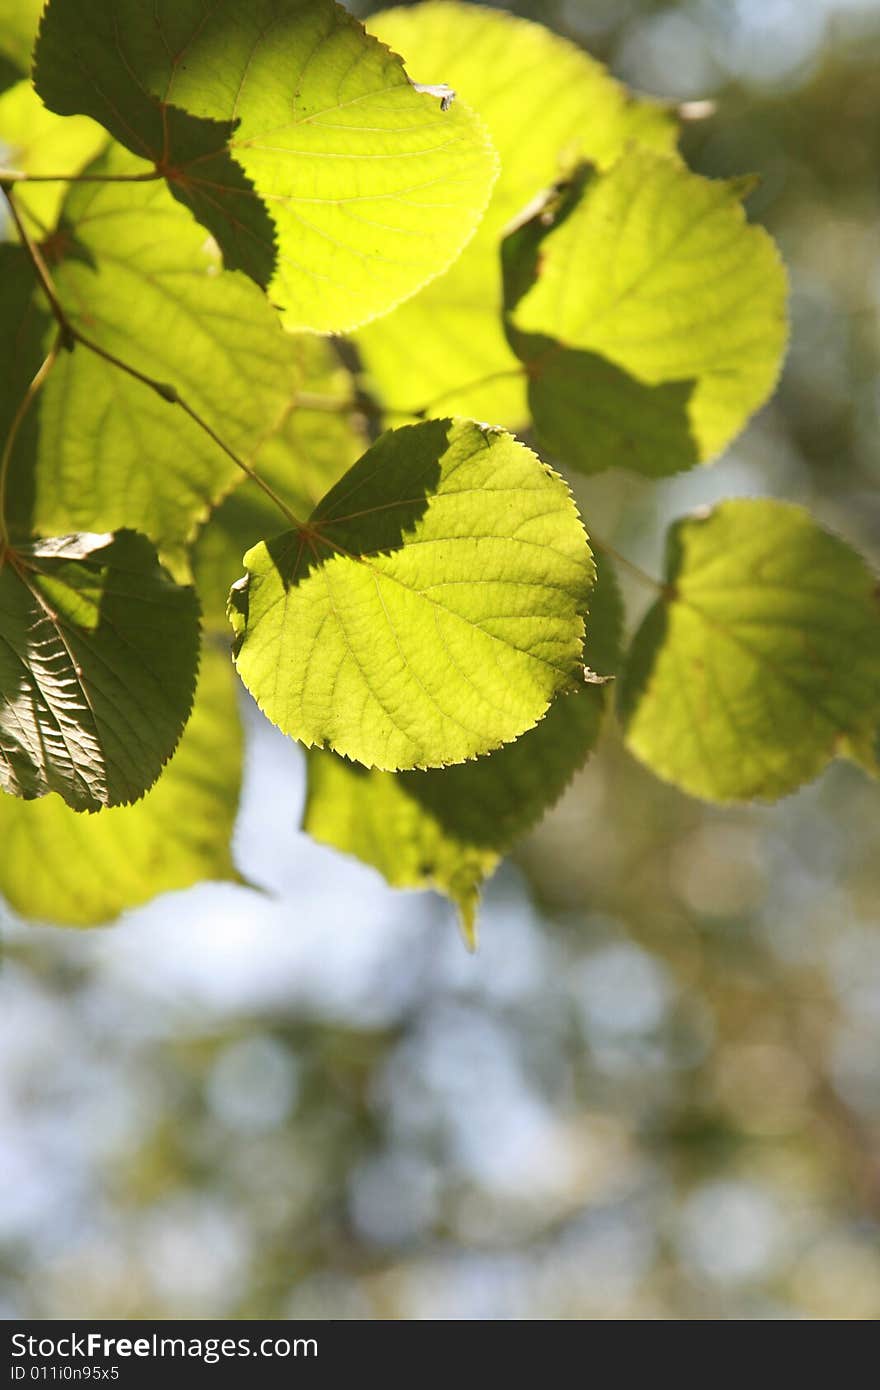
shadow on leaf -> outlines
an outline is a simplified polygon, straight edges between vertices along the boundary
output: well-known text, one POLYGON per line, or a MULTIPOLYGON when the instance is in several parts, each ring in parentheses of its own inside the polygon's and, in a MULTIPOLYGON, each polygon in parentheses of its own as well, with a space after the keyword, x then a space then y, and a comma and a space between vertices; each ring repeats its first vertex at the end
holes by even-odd
POLYGON ((165 106, 163 110, 167 135, 164 157, 157 155, 157 162, 174 197, 188 208, 200 223, 210 231, 219 245, 226 269, 242 271, 265 290, 274 275, 277 258, 277 237, 274 223, 265 204, 248 177, 227 148, 238 121, 222 121, 195 116, 174 106, 165 106))
POLYGON ((526 363, 529 374, 528 397, 536 434, 546 447, 579 471, 590 474, 612 467, 625 467, 647 476, 664 477, 699 464, 701 455, 691 427, 690 406, 697 383, 692 380, 646 385, 598 354, 565 348, 551 339, 530 339, 526 363))
POLYGON ((588 475, 612 467, 625 467, 648 476, 664 477, 700 463, 700 452, 692 428, 690 409, 697 382, 689 380, 647 385, 599 354, 570 348, 550 336, 521 332, 511 319, 518 304, 540 276, 543 239, 561 226, 575 209, 594 175, 589 165, 576 168, 571 178, 548 192, 544 206, 531 218, 514 229, 502 243, 501 258, 505 313, 505 333, 511 348, 527 370, 530 411, 538 440, 564 462, 588 475))
POLYGON ((623 669, 617 692, 617 713, 624 735, 640 701, 648 691, 654 666, 666 640, 668 624, 668 603, 661 598, 650 608, 632 640, 623 669))
POLYGON ((414 536, 416 524, 425 513, 442 477, 440 460, 448 448, 452 420, 441 419, 393 430, 383 435, 322 499, 303 528, 286 532, 266 542, 266 548, 286 589, 303 582, 314 569, 337 556, 366 561, 371 556, 400 549, 414 536))

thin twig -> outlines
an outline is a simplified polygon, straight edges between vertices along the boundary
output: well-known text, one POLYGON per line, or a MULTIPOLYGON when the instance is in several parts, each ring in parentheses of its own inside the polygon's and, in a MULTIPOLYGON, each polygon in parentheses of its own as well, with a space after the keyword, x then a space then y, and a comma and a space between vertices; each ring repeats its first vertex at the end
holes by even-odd
POLYGON ((124 183, 155 181, 165 176, 155 168, 138 174, 38 174, 0 168, 0 180, 1 184, 44 182, 63 182, 68 183, 91 182, 124 183))
POLYGON ((78 329, 71 325, 71 331, 76 342, 134 378, 151 389, 169 404, 180 404, 180 399, 174 386, 157 380, 141 372, 89 338, 78 329))
POLYGON ((62 345, 60 329, 51 349, 35 374, 14 414, 0 458, 0 559, 8 545, 9 537, 6 513, 6 496, 7 478, 15 441, 22 423, 31 405, 44 383, 56 361, 62 345))
POLYGON ((420 407, 408 409, 386 406, 373 401, 369 396, 360 394, 353 398, 341 400, 331 396, 308 392, 298 392, 295 402, 297 408, 329 413, 360 413, 366 416, 380 418, 389 416, 420 419, 429 416, 445 400, 451 397, 463 395, 499 380, 517 378, 527 374, 527 368, 521 365, 514 368, 500 370, 469 381, 458 387, 445 391, 420 407))
POLYGON ((51 275, 39 249, 32 239, 24 225, 12 194, 12 190, 3 184, 3 192, 21 241, 50 306, 59 328, 63 346, 72 351, 76 335, 75 331, 59 301, 51 275))
POLYGON ((598 538, 594 533, 590 532, 590 542, 594 549, 609 557, 624 568, 644 585, 648 586, 655 592, 662 594, 667 593, 667 586, 653 577, 606 542, 598 538))
POLYGON ((464 394, 500 380, 512 379, 528 375, 528 368, 524 365, 519 363, 516 367, 498 370, 471 381, 462 386, 447 390, 434 397, 419 409, 408 413, 418 416, 425 416, 432 412, 445 400, 451 397, 464 394))
POLYGON ((305 523, 300 520, 267 482, 253 470, 251 466, 237 455, 200 415, 184 400, 178 396, 177 403, 181 408, 206 435, 251 479, 278 508, 296 530, 305 530, 305 523))
POLYGON ((22 242, 59 327, 59 344, 71 349, 77 343, 152 390, 168 404, 177 405, 232 461, 249 478, 259 487, 295 528, 303 530, 303 524, 268 483, 258 475, 250 465, 235 452, 179 393, 174 386, 151 377, 118 357, 88 337, 70 321, 58 297, 51 275, 39 250, 32 240, 23 224, 10 189, 4 186, 3 190, 22 242))
POLYGON ((90 339, 73 327, 74 340, 93 353, 154 391, 167 403, 177 405, 269 498, 295 529, 303 529, 303 524, 268 483, 254 471, 252 467, 236 453, 179 393, 174 386, 150 377, 90 339))
POLYGON ((343 398, 305 391, 296 393, 293 403, 295 409, 323 413, 344 415, 357 414, 379 419, 388 416, 395 416, 409 418, 416 412, 385 407, 379 404, 364 394, 343 398))

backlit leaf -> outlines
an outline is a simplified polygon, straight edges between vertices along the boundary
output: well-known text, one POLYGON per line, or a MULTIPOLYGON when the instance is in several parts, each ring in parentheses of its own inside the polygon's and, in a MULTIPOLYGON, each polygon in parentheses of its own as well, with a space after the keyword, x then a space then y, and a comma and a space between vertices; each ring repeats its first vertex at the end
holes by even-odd
MULTIPOLYGON (((394 773, 369 771, 329 752, 313 750, 309 756, 308 791, 302 827, 318 840, 353 855, 378 869, 393 887, 438 889, 457 905, 466 939, 473 940, 480 886, 515 840, 542 817, 586 760, 597 738, 607 693, 602 686, 583 684, 576 691, 559 695, 542 721, 514 743, 467 764, 436 770, 394 773)), ((585 653, 593 670, 609 675, 617 669, 622 609, 614 574, 602 565, 590 601, 585 653)))
POLYGON ((389 9, 368 19, 368 28, 405 57, 412 76, 447 81, 485 120, 501 159, 501 172, 487 212, 472 242, 448 272, 406 305, 358 334, 358 344, 379 397, 391 408, 413 411, 429 405, 431 414, 461 414, 516 427, 528 418, 525 377, 503 334, 499 245, 504 228, 541 190, 582 159, 606 168, 631 141, 671 151, 677 138, 674 119, 659 103, 632 99, 605 69, 580 49, 541 26, 484 6, 432 0, 413 7, 389 9))
POLYGON ((234 674, 227 653, 210 648, 203 651, 195 704, 178 748, 156 786, 136 805, 105 809, 88 817, 75 813, 54 793, 33 802, 0 793, 0 836, 5 850, 0 861, 0 893, 21 916, 84 927, 105 922, 161 893, 181 889, 203 880, 238 880, 229 849, 239 795, 242 750, 234 674))
POLYGON ((817 775, 835 753, 861 743, 876 729, 880 707, 880 610, 875 579, 860 556, 795 506, 771 500, 733 500, 677 523, 669 537, 666 592, 645 617, 627 657, 620 692, 620 709, 628 747, 660 776, 696 795, 719 801, 781 797, 817 775))
POLYGON ((345 475, 315 510, 307 527, 255 546, 245 557, 246 577, 231 591, 230 614, 237 640, 237 667, 245 684, 273 723, 308 746, 326 745, 364 764, 389 770, 460 763, 515 739, 538 721, 558 692, 572 684, 582 647, 583 619, 594 574, 589 548, 567 486, 528 450, 505 433, 462 421, 442 420, 389 432, 345 475))
POLYGON ((484 211, 496 171, 495 153, 481 123, 460 101, 443 111, 440 99, 414 89, 401 62, 333 0, 218 0, 206 10, 201 0, 181 0, 156 5, 138 0, 52 0, 42 22, 35 63, 35 84, 52 111, 90 114, 137 155, 152 162, 216 238, 229 268, 240 268, 268 289, 289 327, 328 331, 349 330, 400 302, 448 266, 467 242, 484 211))
MULTIPOLYGON (((31 175, 78 174, 101 150, 108 138, 102 127, 87 117, 61 118, 46 109, 30 82, 26 80, 18 83, 0 96, 0 158, 6 169, 31 175)), ((64 182, 35 182, 19 181, 13 187, 18 206, 29 222, 29 230, 39 239, 54 228, 65 192, 64 182)))
POLYGON ((0 18, 0 54, 20 75, 27 75, 30 70, 32 53, 43 0, 5 0, 0 18))
MULTIPOLYGON (((296 366, 288 410, 278 427, 257 450, 252 459, 258 473, 297 516, 307 516, 330 487, 357 461, 368 443, 361 418, 352 405, 355 393, 351 375, 340 363, 331 344, 319 336, 298 335, 290 340, 296 366)), ((228 636, 227 603, 231 583, 241 575, 243 554, 260 540, 287 528, 285 519, 270 497, 246 479, 224 499, 200 534, 195 551, 194 569, 205 625, 228 636)))
MULTIPOLYGON (((84 183, 72 188, 64 204, 62 225, 47 249, 60 298, 71 321, 94 342, 148 376, 171 385, 235 451, 247 456, 278 426, 290 404, 297 377, 297 349, 261 293, 243 274, 223 272, 204 232, 159 182, 137 183, 84 183)), ((42 394, 36 466, 25 456, 20 464, 22 498, 33 488, 31 526, 45 535, 77 528, 109 530, 125 526, 141 530, 169 552, 183 545, 214 503, 242 477, 234 462, 178 407, 78 343, 73 352, 61 354, 42 394)), ((90 168, 93 173, 113 173, 134 167, 130 155, 116 146, 90 168)))
POLYGON ((441 775, 433 773, 396 774, 368 769, 329 752, 312 749, 308 763, 308 791, 302 827, 319 842, 349 854, 377 869, 393 888, 437 888, 456 904, 466 940, 473 942, 480 887, 497 865, 499 857, 494 850, 466 844, 458 839, 410 793, 402 778, 441 775))
POLYGON ((743 183, 706 180, 688 171, 678 162, 646 149, 630 149, 608 172, 588 179, 578 199, 540 240, 532 285, 519 297, 511 316, 516 331, 540 337, 516 345, 529 370, 532 407, 537 425, 569 463, 590 472, 619 463, 651 474, 666 473, 714 458, 769 396, 777 378, 786 341, 786 279, 776 248, 765 231, 746 222, 741 203, 743 183))

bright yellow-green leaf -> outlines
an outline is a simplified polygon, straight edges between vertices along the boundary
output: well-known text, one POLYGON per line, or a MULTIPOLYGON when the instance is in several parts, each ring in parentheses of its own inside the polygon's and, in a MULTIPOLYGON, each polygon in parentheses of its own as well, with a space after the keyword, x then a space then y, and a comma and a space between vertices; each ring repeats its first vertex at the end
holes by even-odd
MULTIPOLYGON (((62 227, 54 240, 52 268, 59 296, 72 323, 98 345, 150 377, 171 385, 231 448, 248 457, 279 424, 290 406, 297 379, 297 348, 258 288, 241 273, 223 272, 206 234, 160 183, 95 183, 73 186, 64 204, 62 227)), ((141 530, 169 553, 184 544, 210 509, 242 476, 232 459, 178 407, 78 343, 72 353, 62 352, 42 394, 31 525, 46 535, 78 528, 108 530, 126 526, 141 530)), ((116 146, 90 168, 93 173, 117 173, 135 166, 131 156, 116 146)), ((25 494, 32 461, 24 456, 19 465, 25 494)))
POLYGON ((412 411, 429 405, 431 414, 464 414, 514 427, 528 419, 524 375, 503 334, 499 247, 504 228, 540 191, 582 159, 606 168, 631 141, 672 151, 677 130, 671 115, 657 103, 633 100, 599 63, 571 43, 539 25, 481 6, 434 0, 430 3, 385 11, 367 20, 369 29, 403 55, 414 78, 448 82, 486 121, 501 160, 501 171, 487 214, 472 242, 447 273, 406 305, 358 335, 358 343, 380 398, 392 408, 412 411))
POLYGON ((129 531, 115 535, 76 535, 34 542, 0 554, 0 787, 27 800, 55 791, 74 809, 81 811, 134 802, 153 784, 176 746, 191 708, 198 656, 198 606, 192 588, 175 585, 157 564, 154 550, 144 538, 129 531))
POLYGON ((0 20, 0 54, 23 75, 28 74, 43 0, 4 0, 0 20))
POLYGON ((539 720, 557 693, 572 684, 582 647, 583 619, 595 573, 590 551, 568 488, 534 454, 507 434, 463 421, 439 420, 386 433, 333 488, 304 527, 255 546, 245 557, 246 578, 233 587, 229 612, 237 638, 237 667, 244 682, 273 723, 308 746, 325 745, 367 765, 389 770, 460 763, 517 738, 539 720))
POLYGON ((87 926, 105 922, 159 894, 186 887, 203 880, 238 880, 229 849, 239 796, 242 750, 234 674, 227 653, 209 648, 203 651, 195 705, 179 746, 157 785, 135 806, 106 809, 92 816, 78 815, 53 794, 29 803, 0 792, 0 837, 4 850, 0 863, 0 893, 20 915, 63 925, 87 926))
POLYGON ((534 416, 567 461, 589 472, 619 463, 656 475, 715 457, 770 394, 777 379, 786 341, 786 278, 777 250, 765 230, 747 224, 741 203, 743 183, 707 180, 688 171, 679 162, 645 149, 631 149, 607 172, 587 180, 585 189, 542 239, 533 282, 513 308, 512 322, 520 333, 544 336, 517 349, 528 359, 534 416), (582 359, 558 355, 561 348, 588 354, 582 359))
POLYGON ((679 522, 670 532, 666 592, 648 613, 633 642, 621 681, 620 706, 628 747, 658 774, 693 794, 719 801, 781 797, 817 775, 835 753, 862 743, 876 729, 880 707, 880 607, 875 579, 860 556, 841 540, 823 530, 800 508, 774 500, 737 500, 679 522))
MULTIPOLYGON (((514 743, 467 764, 432 771, 392 773, 367 770, 325 751, 314 751, 309 755, 308 791, 302 827, 318 840, 350 854, 377 868, 393 887, 438 889, 457 904, 466 940, 474 940, 476 907, 482 882, 491 874, 502 855, 557 799, 594 746, 606 700, 607 686, 583 683, 577 691, 560 695, 540 723, 514 743)), ((622 610, 613 572, 601 565, 591 598, 584 651, 593 671, 607 676, 617 669, 622 610)))
POLYGON ((496 173, 496 158, 483 125, 461 102, 451 105, 413 87, 400 61, 332 0, 217 0, 206 10, 201 0, 181 0, 158 7, 135 0, 51 0, 42 23, 35 61, 35 84, 52 111, 91 114, 137 155, 151 160, 221 245, 227 267, 243 269, 268 290, 290 328, 348 331, 399 303, 448 266, 467 242, 483 214, 496 173))
MULTIPOLYGON (((101 126, 87 117, 60 118, 46 109, 30 82, 26 79, 0 95, 0 162, 6 170, 35 175, 79 174, 107 142, 107 135, 101 126)), ((54 228, 67 186, 62 182, 23 182, 14 184, 14 194, 20 210, 27 216, 31 233, 39 239, 54 228)))

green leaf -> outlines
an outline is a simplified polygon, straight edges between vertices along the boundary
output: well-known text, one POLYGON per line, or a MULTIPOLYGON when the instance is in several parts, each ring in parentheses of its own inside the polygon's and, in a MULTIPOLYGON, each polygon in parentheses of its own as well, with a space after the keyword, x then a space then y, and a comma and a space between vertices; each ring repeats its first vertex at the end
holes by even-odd
POLYGON ((874 726, 863 730, 856 737, 847 737, 841 741, 836 750, 839 756, 850 759, 859 766, 873 778, 880 778, 880 719, 874 726))
POLYGON ((400 61, 332 0, 217 0, 206 10, 202 0, 181 0, 159 7, 134 0, 52 0, 42 22, 35 63, 35 84, 51 110, 92 115, 136 154, 151 161, 218 240, 228 268, 241 268, 267 289, 290 327, 328 332, 351 329, 398 303, 448 266, 467 242, 484 211, 496 172, 495 153, 481 123, 458 101, 446 112, 437 98, 413 88, 400 61))
POLYGON ((498 864, 498 853, 461 842, 411 795, 402 777, 434 776, 430 773, 397 774, 367 769, 328 752, 311 750, 308 762, 308 791, 302 826, 316 841, 350 854, 378 870, 393 888, 435 888, 446 895, 457 905, 464 937, 470 946, 474 943, 476 916, 481 885, 498 864))
POLYGON ((126 531, 116 535, 73 535, 7 550, 0 565, 0 787, 27 800, 56 790, 76 811, 135 801, 155 781, 176 745, 191 708, 198 656, 198 607, 193 589, 175 585, 158 565, 152 547, 143 537, 126 531))
MULTIPOLYGON (((79 174, 107 142, 106 132, 88 117, 60 118, 46 109, 30 82, 26 80, 18 83, 0 96, 0 148, 4 168, 33 175, 79 174)), ((20 211, 25 214, 38 239, 54 228, 65 193, 64 182, 22 182, 15 183, 14 194, 20 211)))
POLYGON ((571 685, 583 642, 582 617, 595 574, 589 548, 568 488, 530 451, 505 433, 462 421, 442 420, 404 428, 384 435, 325 497, 305 527, 256 546, 245 556, 246 577, 231 591, 230 616, 236 635, 238 672, 268 717, 284 731, 309 746, 324 744, 366 765, 391 770, 461 762, 513 740, 538 721, 558 692, 571 685))
POLYGON ((448 272, 406 305, 358 334, 358 343, 378 396, 391 408, 413 412, 429 405, 429 413, 469 415, 515 427, 528 419, 525 376, 503 333, 499 244, 505 226, 544 188, 582 159, 606 168, 631 141, 671 151, 677 135, 674 117, 657 103, 633 100, 599 63, 569 42, 541 26, 492 9, 443 1, 385 11, 367 20, 370 30, 402 54, 415 77, 431 74, 450 83, 486 122, 501 160, 501 171, 487 213, 472 242, 448 272))
MULTIPOLYGON (((467 764, 423 772, 370 772, 331 753, 314 751, 309 755, 308 790, 302 827, 319 841, 353 855, 378 869, 393 887, 438 889, 458 905, 464 937, 472 944, 480 887, 496 866, 502 854, 554 804, 595 745, 606 700, 606 687, 583 684, 576 692, 560 694, 543 720, 514 743, 467 764)), ((591 597, 585 648, 592 670, 609 675, 618 668, 622 604, 612 570, 602 565, 591 597)))
POLYGON ((203 651, 194 708, 178 748, 156 786, 137 805, 105 809, 91 816, 78 815, 53 794, 31 803, 0 793, 0 838, 5 849, 0 864, 0 894, 24 917, 65 925, 86 926, 101 924, 162 893, 182 889, 205 879, 239 881, 229 850, 240 790, 242 744, 234 674, 227 654, 209 647, 203 651))
POLYGON ((5 0, 0 21, 0 53, 20 75, 27 75, 30 70, 32 53, 43 0, 5 0))
POLYGON ((835 753, 864 742, 877 725, 880 706, 880 612, 875 579, 860 556, 795 506, 771 500, 736 500, 680 521, 669 533, 666 593, 648 612, 631 646, 620 689, 620 710, 628 747, 659 775, 695 795, 718 801, 781 797, 817 775, 835 753))
MULTIPOLYGON (((558 800, 576 771, 583 766, 598 737, 609 686, 582 679, 575 688, 559 694, 542 720, 515 742, 466 764, 431 771, 398 773, 395 780, 461 842, 503 853, 558 800)), ((603 563, 590 596, 584 650, 591 677, 614 677, 619 665, 623 605, 613 572, 603 563)))
POLYGON ((741 204, 743 181, 710 181, 687 171, 679 162, 645 149, 631 149, 606 173, 590 178, 574 207, 567 207, 539 242, 532 282, 512 308, 512 324, 519 333, 540 336, 516 344, 529 372, 531 405, 538 425, 568 462, 588 472, 620 464, 656 475, 710 460, 723 449, 770 394, 777 379, 786 341, 786 277, 774 244, 763 229, 747 224, 741 204), (575 350, 581 357, 566 355, 561 349, 575 350))
MULTIPOLYGON (((297 376, 297 349, 259 290, 242 274, 222 272, 204 232, 158 182, 142 184, 85 183, 72 188, 64 205, 62 226, 53 241, 53 272, 58 294, 72 323, 98 345, 145 374, 173 387, 238 454, 248 456, 288 411, 297 376)), ((171 553, 187 542, 212 505, 242 476, 230 458, 179 408, 78 343, 73 352, 61 354, 42 394, 36 466, 24 453, 18 462, 17 492, 24 500, 32 490, 30 514, 18 519, 42 534, 58 534, 68 529, 139 529, 171 553)), ((132 158, 117 146, 92 166, 90 172, 111 174, 132 168, 132 158)))
MULTIPOLYGON (((351 374, 342 366, 328 340, 307 334, 290 338, 296 366, 288 410, 279 426, 259 448, 252 461, 259 474, 297 516, 307 516, 325 493, 359 459, 367 443, 362 417, 354 410, 355 388, 351 374)), ((203 612, 203 624, 210 630, 230 634, 226 611, 230 584, 241 575, 243 555, 261 539, 285 529, 286 521, 268 496, 246 480, 217 507, 200 534, 194 553, 194 572, 203 612)))

